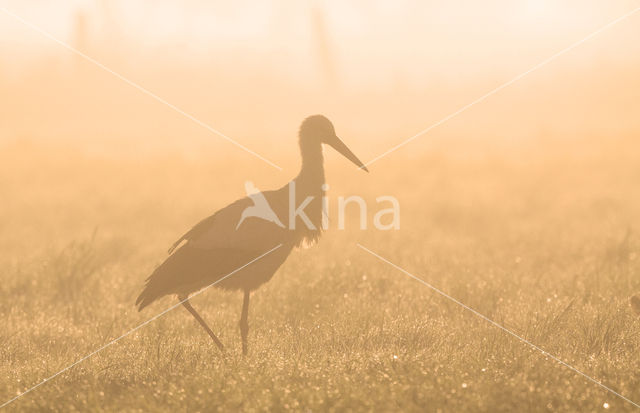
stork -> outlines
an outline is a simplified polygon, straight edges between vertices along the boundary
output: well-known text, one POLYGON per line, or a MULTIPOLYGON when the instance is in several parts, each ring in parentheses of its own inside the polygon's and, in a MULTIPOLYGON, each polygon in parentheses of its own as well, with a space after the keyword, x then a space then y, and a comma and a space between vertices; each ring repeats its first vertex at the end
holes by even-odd
POLYGON ((367 173, 367 168, 338 137, 331 122, 321 114, 307 117, 302 123, 299 132, 299 143, 302 160, 301 171, 291 182, 277 190, 265 191, 259 196, 251 195, 234 202, 201 221, 177 240, 169 250, 169 257, 147 278, 145 287, 135 302, 139 311, 165 295, 176 295, 182 304, 206 331, 220 350, 224 352, 224 346, 202 318, 189 302, 190 295, 210 285, 229 290, 241 290, 245 293, 239 325, 241 334, 243 354, 247 354, 249 301, 251 292, 270 280, 295 247, 317 242, 322 233, 322 202, 325 180, 323 162, 322 144, 328 144, 367 173), (265 200, 277 217, 264 218, 264 205, 261 200, 265 200), (257 207, 261 208, 262 214, 245 213, 257 207))

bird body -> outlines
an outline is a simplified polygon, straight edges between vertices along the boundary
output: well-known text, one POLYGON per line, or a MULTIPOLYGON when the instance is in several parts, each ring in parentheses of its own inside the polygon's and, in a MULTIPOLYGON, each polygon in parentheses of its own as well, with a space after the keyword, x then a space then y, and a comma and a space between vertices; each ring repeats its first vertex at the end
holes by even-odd
MULTIPOLYGON (((139 311, 159 298, 168 295, 175 294, 185 302, 189 295, 209 285, 231 290, 239 289, 245 292, 241 324, 243 336, 243 352, 246 352, 246 320, 248 309, 249 293, 270 280, 295 247, 305 243, 314 243, 319 239, 322 229, 322 201, 325 181, 323 165, 322 143, 328 143, 363 169, 367 169, 337 137, 331 123, 324 116, 316 115, 306 119, 301 126, 300 139, 302 166, 300 173, 288 184, 276 190, 255 193, 234 202, 201 221, 177 240, 169 250, 170 255, 148 278, 144 289, 136 301, 139 311), (291 209, 304 204, 304 216, 291 213, 291 209)), ((207 331, 221 349, 222 345, 189 303, 184 305, 207 331)))

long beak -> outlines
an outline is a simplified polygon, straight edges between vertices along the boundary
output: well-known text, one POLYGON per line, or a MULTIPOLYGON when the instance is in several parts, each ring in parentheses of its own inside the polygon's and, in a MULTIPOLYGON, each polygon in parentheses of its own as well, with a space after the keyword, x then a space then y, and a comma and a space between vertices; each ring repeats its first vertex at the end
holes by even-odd
POLYGON ((361 169, 367 172, 369 172, 365 165, 361 162, 355 154, 345 145, 343 141, 336 136, 332 140, 327 143, 337 151, 349 160, 355 164, 361 169))

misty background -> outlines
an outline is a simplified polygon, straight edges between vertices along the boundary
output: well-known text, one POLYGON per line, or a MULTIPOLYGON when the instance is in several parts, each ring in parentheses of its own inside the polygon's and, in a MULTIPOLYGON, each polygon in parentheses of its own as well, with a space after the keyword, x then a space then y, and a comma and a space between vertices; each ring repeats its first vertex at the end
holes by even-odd
MULTIPOLYGON (((367 161, 618 17, 637 3, 632 1, 602 2, 492 1, 477 4, 465 2, 325 2, 269 1, 228 3, 215 1, 104 1, 40 2, 9 1, 6 7, 24 19, 276 163, 295 168, 296 132, 302 117, 322 112, 332 119, 343 139, 366 148, 361 156, 367 161)), ((4 13, 0 15, 0 140, 2 145, 66 146, 104 156, 129 157, 159 151, 220 158, 236 157, 250 165, 255 161, 251 156, 4 13)), ((415 156, 439 146, 455 153, 474 143, 482 147, 499 145, 526 153, 534 146, 571 140, 573 144, 636 134, 639 128, 638 72, 640 60, 637 23, 631 18, 592 39, 412 143, 393 156, 415 156)))

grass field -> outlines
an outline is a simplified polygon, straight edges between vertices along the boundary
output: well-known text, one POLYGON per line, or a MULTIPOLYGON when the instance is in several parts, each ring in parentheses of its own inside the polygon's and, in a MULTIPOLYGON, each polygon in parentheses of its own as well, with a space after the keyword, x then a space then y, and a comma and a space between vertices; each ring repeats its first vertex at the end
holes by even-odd
MULTIPOLYGON (((549 145, 514 157, 476 147, 483 156, 450 156, 442 151, 406 159, 406 151, 372 166, 370 175, 361 174, 332 155, 328 167, 329 196, 360 194, 370 201, 379 195, 395 195, 401 202, 401 230, 393 231, 329 230, 316 247, 295 251, 273 279, 251 297, 249 356, 241 357, 238 327, 242 295, 211 289, 191 301, 230 350, 223 357, 188 313, 179 307, 9 404, 6 411, 260 411, 271 410, 324 411, 352 410, 407 411, 632 411, 636 407, 575 373, 357 247, 358 242, 632 400, 640 403, 640 321, 629 308, 628 297, 640 289, 640 239, 639 150, 634 140, 599 140, 597 145, 549 149, 549 145)), ((196 221, 242 195, 244 179, 254 179, 260 189, 284 183, 296 172, 224 173, 225 164, 177 157, 150 157, 135 161, 78 154, 67 155, 14 146, 3 151, 0 178, 1 275, 0 294, 0 403, 10 399, 176 303, 167 297, 139 314, 133 305, 146 277, 165 256, 167 247, 196 221)))

